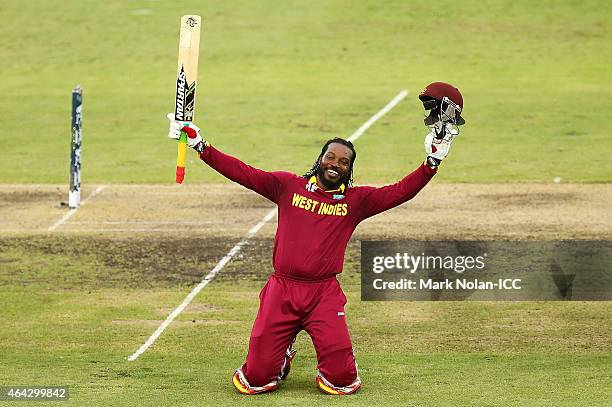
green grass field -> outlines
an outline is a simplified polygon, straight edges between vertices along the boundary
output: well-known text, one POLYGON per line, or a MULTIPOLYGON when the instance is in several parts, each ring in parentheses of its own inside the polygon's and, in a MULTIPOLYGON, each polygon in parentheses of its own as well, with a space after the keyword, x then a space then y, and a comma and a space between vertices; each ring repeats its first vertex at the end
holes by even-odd
MULTIPOLYGON (((305 405, 317 402, 345 405, 489 406, 606 405, 610 395, 610 320, 612 313, 609 303, 569 302, 480 303, 476 302, 360 302, 358 263, 349 264, 341 280, 350 300, 347 310, 364 388, 350 400, 321 396, 314 385, 316 359, 309 338, 302 332, 296 346, 299 351, 288 381, 274 394, 251 398, 235 394, 229 380, 233 370, 243 362, 251 324, 257 308, 257 295, 267 272, 266 252, 228 266, 145 354, 133 363, 125 361, 182 299, 198 276, 187 274, 181 278, 164 273, 164 265, 187 271, 194 269, 193 258, 180 257, 180 251, 171 251, 162 257, 135 257, 144 241, 158 253, 165 244, 162 236, 152 240, 112 239, 83 235, 52 240, 48 237, 3 239, 0 263, 23 276, 18 284, 4 273, 0 274, 4 304, 3 318, 6 328, 0 334, 4 384, 56 383, 70 386, 72 405, 305 405), (30 258, 20 268, 14 263, 25 257, 30 258), (245 277, 243 268, 248 267, 252 274, 245 277)), ((206 258, 198 260, 198 267, 213 266, 206 258)), ((349 248, 349 257, 357 257, 356 246, 349 248)), ((205 246, 211 241, 199 240, 191 244, 205 246)))
MULTIPOLYGON (((66 212, 58 206, 67 188, 71 89, 78 83, 84 87, 83 185, 173 183, 177 145, 167 138, 167 112, 173 110, 179 19, 184 13, 204 16, 196 120, 211 143, 257 167, 302 173, 309 169, 326 139, 351 134, 404 88, 411 94, 357 141, 356 184, 394 182, 424 159, 422 108, 416 96, 425 85, 438 79, 456 84, 464 94, 466 123, 435 183, 471 183, 476 208, 453 213, 452 191, 431 211, 454 228, 444 238, 462 239, 452 216, 475 217, 464 230, 469 237, 500 238, 506 230, 514 239, 555 238, 609 238, 605 188, 612 180, 612 124, 607 118, 612 107, 610 4, 603 1, 486 2, 332 1, 181 1, 9 0, 1 3, 0 184, 15 184, 15 191, 0 190, 0 385, 68 385, 72 398, 61 406, 224 405, 491 406, 605 406, 612 397, 612 306, 610 302, 361 302, 357 237, 351 244, 341 281, 349 299, 347 314, 364 388, 351 398, 325 397, 315 388, 316 358, 308 335, 300 334, 291 376, 276 393, 249 398, 236 394, 229 380, 233 370, 243 362, 260 289, 269 273, 273 231, 258 237, 207 286, 149 350, 133 363, 126 360, 254 223, 243 220, 267 207, 237 195, 218 195, 213 209, 191 201, 188 208, 171 207, 163 200, 151 214, 151 203, 174 195, 129 198, 129 189, 116 204, 109 188, 55 233, 48 233, 49 219, 57 220, 66 212), (176 212, 187 213, 186 220, 213 218, 227 223, 225 228, 152 233, 92 231, 106 221, 176 221, 176 212), (550 183, 557 176, 565 183, 602 183, 602 195, 583 197, 577 189, 509 194, 481 183, 550 183), (511 213, 517 223, 494 233, 479 223, 478 205, 493 207, 499 219, 511 213), (568 209, 592 219, 593 231, 565 215, 568 209), (552 222, 529 219, 538 209, 550 208, 552 222), (56 195, 34 184, 61 184, 56 195), (554 206, 563 197, 564 212, 554 206), (21 217, 31 226, 14 223, 21 217)), ((187 166, 187 183, 219 183, 227 181, 191 156, 187 166)), ((361 229, 389 239, 424 236, 428 226, 417 222, 410 231, 374 230, 384 223, 361 229)))
MULTIPOLYGON (((84 182, 171 182, 174 165, 175 146, 167 137, 166 113, 173 108, 179 15, 199 12, 205 20, 201 50, 197 120, 212 143, 260 167, 301 172, 309 168, 322 141, 333 136, 347 136, 403 88, 412 92, 408 99, 381 121, 359 145, 358 182, 393 181, 423 158, 422 109, 415 96, 428 83, 440 79, 457 85, 464 93, 467 127, 453 149, 453 169, 440 177, 443 181, 462 182, 551 181, 556 175, 569 182, 604 182, 612 180, 610 121, 606 119, 612 103, 609 3, 601 1, 491 2, 435 2, 428 4, 399 1, 284 1, 181 2, 129 1, 54 1, 4 2, 1 7, 3 45, 0 54, 3 64, 0 103, 1 150, 6 158, 0 162, 0 182, 57 183, 66 181, 71 88, 79 82, 84 88, 84 182)), ((218 181, 222 178, 191 161, 190 182, 218 181)))

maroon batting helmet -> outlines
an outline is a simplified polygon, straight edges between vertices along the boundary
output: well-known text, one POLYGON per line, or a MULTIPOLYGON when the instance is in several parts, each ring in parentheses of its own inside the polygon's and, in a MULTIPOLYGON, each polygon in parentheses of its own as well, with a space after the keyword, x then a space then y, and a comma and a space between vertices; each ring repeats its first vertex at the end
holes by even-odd
POLYGON ((426 87, 419 95, 419 98, 423 103, 426 110, 431 110, 439 106, 443 112, 454 112, 454 117, 457 125, 465 124, 465 120, 461 116, 463 109, 463 99, 459 90, 450 84, 442 82, 433 82, 426 87), (453 108, 448 111, 447 107, 453 108), (445 102, 449 105, 450 106, 445 106, 445 102))

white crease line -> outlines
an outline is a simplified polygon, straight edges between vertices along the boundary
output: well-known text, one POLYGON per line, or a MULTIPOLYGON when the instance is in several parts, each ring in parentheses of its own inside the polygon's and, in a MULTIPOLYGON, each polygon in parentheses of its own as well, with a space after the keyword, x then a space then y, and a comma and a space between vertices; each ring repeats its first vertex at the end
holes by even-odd
MULTIPOLYGON (((60 219, 48 228, 48 231, 54 231, 58 227, 66 222, 78 209, 78 208, 71 209, 60 219)), ((106 187, 104 186, 98 186, 92 193, 81 202, 80 206, 84 205, 92 198, 100 192, 106 187)))
MULTIPOLYGON (((180 195, 192 195, 201 196, 204 200, 207 196, 214 195, 226 195, 229 191, 207 191, 206 188, 201 188, 197 191, 174 191, 162 192, 164 191, 147 192, 147 195, 173 196, 180 195)), ((245 195, 252 196, 254 192, 250 191, 237 191, 233 190, 229 192, 234 196, 245 195)))
POLYGON ((166 319, 148 339, 135 353, 128 357, 128 361, 134 361, 152 345, 161 334, 170 324, 185 308, 193 299, 215 276, 240 250, 248 241, 255 234, 276 214, 276 207, 265 215, 263 219, 248 232, 243 239, 230 250, 217 264, 199 284, 195 287, 183 301, 166 319))
MULTIPOLYGON (((72 228, 65 233, 72 232, 77 233, 81 232, 94 233, 103 233, 118 232, 135 233, 158 232, 164 232, 168 233, 183 232, 187 231, 196 233, 202 230, 199 229, 173 228, 72 228)), ((15 229, 18 231, 23 231, 23 229, 15 229)), ((1 230, 4 231, 11 231, 9 230, 1 230)))
MULTIPOLYGON (((78 208, 73 208, 75 209, 70 209, 64 216, 48 228, 48 231, 53 231, 59 226, 63 224, 76 212, 78 208)), ((84 205, 88 200, 97 194, 103 189, 104 189, 104 186, 99 186, 85 199, 81 203, 80 205, 84 205)))
POLYGON ((378 112, 373 116, 352 134, 347 140, 352 142, 356 140, 363 135, 368 128, 388 112, 394 107, 403 99, 407 96, 408 92, 407 90, 403 90, 395 97, 385 106, 378 112))
MULTIPOLYGON (((138 350, 126 359, 129 361, 134 361, 150 347, 170 324, 187 306, 193 299, 215 276, 240 250, 244 244, 264 226, 276 213, 276 208, 265 215, 263 219, 248 232, 243 239, 230 250, 208 274, 189 294, 183 301, 166 319, 138 350)), ((352 134, 348 140, 353 141, 357 139, 375 122, 394 107, 407 95, 407 91, 403 90, 383 108, 373 116, 352 134)))
POLYGON ((224 224, 228 221, 219 220, 197 221, 192 221, 172 220, 170 221, 77 221, 71 222, 71 225, 139 225, 151 225, 155 226, 170 225, 176 226, 177 225, 200 226, 212 224, 224 224))
POLYGON ((53 189, 54 191, 62 187, 63 187, 63 185, 49 184, 31 184, 27 183, 25 184, 0 184, 0 189, 30 189, 34 188, 39 189, 53 189))
MULTIPOLYGON (((148 196, 155 196, 168 197, 170 198, 178 196, 198 196, 205 200, 208 196, 221 195, 225 195, 229 192, 234 196, 252 196, 252 191, 240 192, 234 190, 218 191, 208 191, 204 188, 194 191, 176 190, 178 191, 147 191, 141 188, 141 191, 144 190, 148 196)), ((120 188, 116 188, 113 185, 114 195, 119 195, 120 188)), ((133 194, 131 195, 121 195, 118 197, 127 199, 131 198, 133 194)), ((121 191, 122 193, 125 191, 121 191)))

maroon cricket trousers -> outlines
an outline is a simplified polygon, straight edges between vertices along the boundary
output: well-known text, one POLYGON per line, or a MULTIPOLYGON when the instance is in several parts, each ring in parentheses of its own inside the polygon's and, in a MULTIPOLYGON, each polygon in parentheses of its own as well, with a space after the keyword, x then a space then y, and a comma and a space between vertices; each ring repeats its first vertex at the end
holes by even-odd
POLYGON ((246 362, 242 368, 247 379, 252 386, 262 386, 278 378, 284 359, 285 352, 300 331, 305 330, 310 336, 316 351, 319 371, 332 383, 337 386, 347 386, 354 382, 357 377, 357 370, 344 310, 346 298, 335 276, 320 281, 312 282, 299 281, 277 276, 273 274, 260 292, 260 305, 252 330, 246 362))

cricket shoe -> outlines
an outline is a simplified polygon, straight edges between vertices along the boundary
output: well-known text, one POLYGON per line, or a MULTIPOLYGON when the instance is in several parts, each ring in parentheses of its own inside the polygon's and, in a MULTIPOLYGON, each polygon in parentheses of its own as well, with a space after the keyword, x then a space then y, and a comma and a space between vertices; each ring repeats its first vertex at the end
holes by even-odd
POLYGON ((278 381, 273 381, 263 386, 251 386, 244 375, 241 368, 238 368, 234 373, 232 378, 232 382, 235 387, 240 393, 248 395, 253 395, 276 390, 278 387, 278 381))
POLYGON ((352 394, 358 391, 361 386, 361 382, 359 376, 357 376, 356 380, 351 384, 347 386, 336 386, 331 383, 323 376, 321 372, 318 372, 315 381, 317 385, 321 391, 327 394, 334 395, 347 395, 352 394))
POLYGON ((292 361, 295 356, 297 352, 298 351, 292 350, 292 343, 288 348, 285 353, 284 357, 284 361, 279 375, 279 380, 285 380, 287 377, 290 371, 292 361))

